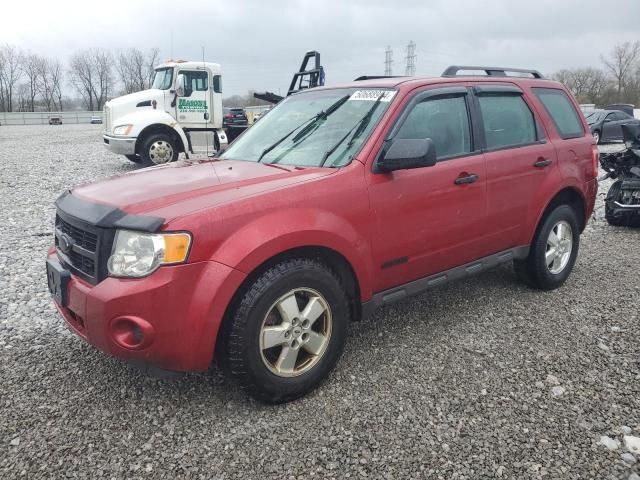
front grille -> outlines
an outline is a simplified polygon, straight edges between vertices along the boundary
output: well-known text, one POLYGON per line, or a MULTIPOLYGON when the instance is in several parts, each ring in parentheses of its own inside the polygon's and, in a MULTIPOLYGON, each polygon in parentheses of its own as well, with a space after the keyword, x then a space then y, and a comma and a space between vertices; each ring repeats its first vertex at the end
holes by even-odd
POLYGON ((56 216, 55 229, 55 244, 59 258, 72 272, 80 276, 92 284, 96 284, 106 276, 105 268, 106 261, 100 261, 110 249, 112 233, 110 229, 101 228, 82 220, 66 215, 63 211, 59 210, 56 216))
POLYGON ((61 232, 66 234, 72 238, 76 244, 92 253, 96 253, 98 238, 96 234, 74 226, 63 220, 58 215, 56 222, 56 226, 61 232))
POLYGON ((105 132, 107 133, 111 133, 111 108, 107 106, 104 107, 105 127, 105 132))
POLYGON ((69 257, 73 265, 77 268, 83 272, 88 275, 93 276, 95 271, 95 260, 87 257, 74 251, 70 251, 69 257))

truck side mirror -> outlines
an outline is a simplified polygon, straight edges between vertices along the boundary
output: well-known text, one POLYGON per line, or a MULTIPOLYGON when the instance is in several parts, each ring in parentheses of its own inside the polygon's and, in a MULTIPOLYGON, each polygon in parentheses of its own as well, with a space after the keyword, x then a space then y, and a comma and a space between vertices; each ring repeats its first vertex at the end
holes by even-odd
POLYGON ((185 74, 179 74, 176 79, 176 84, 175 91, 176 95, 180 97, 184 97, 185 95, 185 89, 186 79, 184 75, 185 74))

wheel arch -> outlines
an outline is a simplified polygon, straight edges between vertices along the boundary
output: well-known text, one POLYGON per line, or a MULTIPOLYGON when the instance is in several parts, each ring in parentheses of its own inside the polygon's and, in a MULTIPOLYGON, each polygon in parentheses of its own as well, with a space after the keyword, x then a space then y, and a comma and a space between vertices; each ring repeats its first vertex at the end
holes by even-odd
POLYGON ((264 260, 249 272, 229 303, 225 317, 231 312, 251 284, 262 274, 273 266, 286 260, 294 258, 307 258, 319 261, 333 271, 338 277, 347 294, 353 319, 358 321, 361 317, 361 288, 359 280, 353 266, 343 254, 334 249, 321 245, 308 245, 295 247, 280 252, 264 260))
POLYGON ((185 133, 180 127, 174 126, 175 127, 162 123, 154 123, 144 128, 138 135, 136 140, 135 149, 136 154, 140 155, 140 150, 146 138, 150 135, 160 133, 168 135, 175 140, 178 146, 179 152, 183 152, 188 153, 187 147, 188 143, 185 133))
POLYGON ((544 220, 557 206, 566 204, 570 206, 574 211, 578 220, 581 234, 584 230, 587 223, 586 213, 587 207, 586 201, 582 193, 576 188, 571 186, 567 186, 558 191, 547 204, 538 217, 534 234, 531 238, 535 238, 535 234, 544 220))

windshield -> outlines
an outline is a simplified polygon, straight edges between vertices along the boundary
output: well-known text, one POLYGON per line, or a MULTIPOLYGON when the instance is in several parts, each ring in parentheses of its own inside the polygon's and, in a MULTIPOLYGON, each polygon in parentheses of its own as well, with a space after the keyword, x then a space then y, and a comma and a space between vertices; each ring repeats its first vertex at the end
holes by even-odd
POLYGON ((226 159, 241 160, 283 165, 339 167, 348 164, 358 152, 366 139, 388 107, 396 92, 393 90, 344 88, 327 90, 310 91, 292 96, 286 99, 270 111, 269 115, 253 126, 241 137, 237 139, 220 158, 226 159))
POLYGON ((173 68, 168 68, 156 69, 154 79, 152 84, 152 88, 157 89, 166 90, 170 88, 172 83, 173 68))
POLYGON ((599 121, 603 115, 603 112, 590 112, 584 115, 586 119, 589 124, 595 123, 599 121))

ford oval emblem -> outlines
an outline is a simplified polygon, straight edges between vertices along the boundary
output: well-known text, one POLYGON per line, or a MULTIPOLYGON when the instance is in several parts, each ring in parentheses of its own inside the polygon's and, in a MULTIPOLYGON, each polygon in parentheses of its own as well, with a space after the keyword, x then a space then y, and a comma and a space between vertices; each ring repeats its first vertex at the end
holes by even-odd
POLYGON ((73 245, 75 243, 73 239, 68 235, 63 233, 59 238, 59 247, 62 252, 66 254, 70 252, 73 245))

